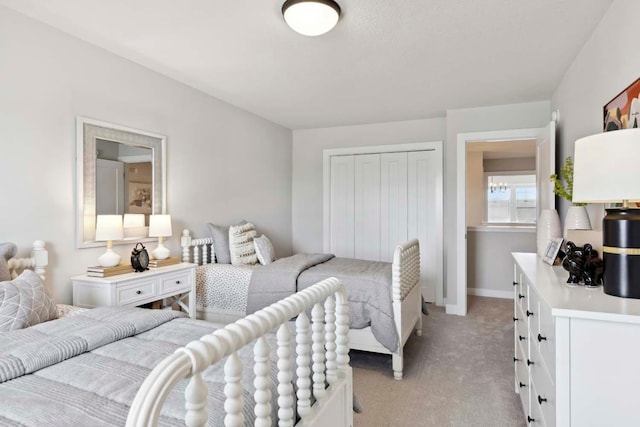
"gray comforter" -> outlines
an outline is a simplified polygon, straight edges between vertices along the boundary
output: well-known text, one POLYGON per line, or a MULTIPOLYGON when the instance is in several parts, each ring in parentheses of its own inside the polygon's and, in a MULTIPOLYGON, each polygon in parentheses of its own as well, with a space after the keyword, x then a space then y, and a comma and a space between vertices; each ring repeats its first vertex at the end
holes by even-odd
POLYGON ((392 352, 397 351, 398 341, 398 333, 394 323, 391 287, 392 281, 391 263, 342 258, 336 258, 330 254, 297 254, 290 257, 283 258, 254 270, 251 277, 247 301, 247 314, 252 313, 296 292, 306 288, 328 277, 335 277, 342 280, 347 290, 349 305, 350 327, 356 329, 364 328, 370 325, 373 334, 380 343, 392 352))
MULTIPOLYGON (((0 333, 0 426, 124 426, 130 405, 138 389, 152 368, 177 348, 212 331, 211 323, 185 318, 184 314, 177 311, 133 309, 105 306, 71 317, 51 321, 22 330, 0 333)), ((223 363, 219 363, 205 370, 204 379, 209 383, 209 401, 210 425, 224 425, 223 363)), ((173 390, 164 405, 159 425, 184 425, 184 391, 187 380, 183 380, 173 390)), ((244 410, 246 425, 252 425, 253 413, 253 388, 251 376, 245 375, 245 405, 244 410)), ((252 347, 246 347, 238 353, 247 371, 252 370, 252 347)))

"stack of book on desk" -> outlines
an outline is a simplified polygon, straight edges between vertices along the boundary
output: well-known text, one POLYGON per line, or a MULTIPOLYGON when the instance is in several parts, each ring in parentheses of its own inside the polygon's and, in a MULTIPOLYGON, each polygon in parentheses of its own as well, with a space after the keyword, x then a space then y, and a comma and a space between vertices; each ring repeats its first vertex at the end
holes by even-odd
POLYGON ((111 276, 116 275, 128 273, 132 273, 134 270, 131 264, 122 264, 112 267, 93 266, 87 268, 87 276, 94 277, 100 277, 102 278, 111 276))
POLYGON ((148 266, 149 268, 153 268, 164 267, 165 266, 177 264, 181 262, 181 259, 178 257, 171 257, 164 259, 160 260, 154 259, 153 258, 149 260, 149 264, 148 266))

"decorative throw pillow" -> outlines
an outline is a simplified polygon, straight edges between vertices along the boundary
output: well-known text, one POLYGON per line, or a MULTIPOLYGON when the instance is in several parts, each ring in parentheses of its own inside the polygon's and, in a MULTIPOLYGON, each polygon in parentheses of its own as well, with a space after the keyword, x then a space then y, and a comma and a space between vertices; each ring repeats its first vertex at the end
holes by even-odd
MULTIPOLYGON (((211 223, 207 223, 206 226, 208 233, 213 238, 213 250, 217 264, 231 264, 231 261, 229 245, 229 230, 230 226, 222 225, 216 225, 211 223)), ((243 220, 238 225, 246 224, 247 220, 243 220)))
POLYGON ((11 281, 0 282, 0 331, 9 331, 23 328, 57 318, 57 309, 53 299, 46 289, 41 279, 37 274, 30 270, 25 270, 18 277, 11 281))
POLYGON ((8 260, 15 256, 17 249, 16 245, 12 243, 8 242, 0 243, 0 282, 5 281, 11 280, 11 276, 8 265, 8 260))
POLYGON ((273 246, 271 242, 266 235, 262 235, 261 237, 257 237, 253 240, 257 257, 260 264, 265 265, 269 264, 276 260, 275 253, 273 246))
POLYGON ((231 265, 251 265, 257 263, 257 257, 253 241, 257 234, 254 225, 249 222, 245 224, 236 226, 231 226, 229 229, 229 246, 231 261, 231 265))

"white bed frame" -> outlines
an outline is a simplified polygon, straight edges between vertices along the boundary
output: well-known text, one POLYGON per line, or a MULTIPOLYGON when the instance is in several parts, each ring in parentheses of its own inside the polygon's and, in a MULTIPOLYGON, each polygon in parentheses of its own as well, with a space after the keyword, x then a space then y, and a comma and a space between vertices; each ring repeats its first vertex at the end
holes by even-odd
MULTIPOLYGON (((349 333, 350 348, 360 350, 391 355, 394 378, 400 380, 403 376, 403 348, 415 328, 418 337, 422 335, 422 304, 420 280, 420 254, 419 243, 417 239, 413 239, 395 247, 392 265, 392 296, 394 316, 394 321, 398 333, 399 341, 396 352, 391 352, 374 338, 370 327, 362 329, 351 329, 349 333)), ((184 230, 181 241, 184 262, 193 262, 200 265, 214 262, 213 238, 192 238, 188 230, 184 230)), ((246 313, 224 310, 206 309, 198 306, 198 318, 225 323, 244 316, 246 313)))
MULTIPOLYGON (((237 355, 238 350, 254 341, 254 400, 255 426, 344 427, 353 427, 353 392, 352 371, 349 365, 349 326, 347 294, 344 286, 338 279, 329 278, 184 346, 158 364, 144 381, 133 400, 126 423, 127 427, 156 426, 163 405, 169 393, 181 379, 190 379, 185 391, 185 426, 207 426, 208 416, 207 404, 208 390, 202 376, 203 370, 229 356, 224 366, 225 380, 225 414, 224 423, 226 427, 240 427, 244 426, 242 374, 243 368, 237 355), (270 348, 264 336, 277 328, 277 348, 277 420, 272 420, 270 366, 270 348), (297 316, 293 338, 289 326, 289 320, 297 316), (293 386, 294 370, 296 375, 296 391, 293 386), (311 322, 306 314, 311 309, 311 322), (295 358, 293 353, 295 339, 295 358)), ((32 269, 44 280, 49 257, 43 241, 35 241, 31 257, 9 259, 8 265, 13 278, 25 269, 32 269)))

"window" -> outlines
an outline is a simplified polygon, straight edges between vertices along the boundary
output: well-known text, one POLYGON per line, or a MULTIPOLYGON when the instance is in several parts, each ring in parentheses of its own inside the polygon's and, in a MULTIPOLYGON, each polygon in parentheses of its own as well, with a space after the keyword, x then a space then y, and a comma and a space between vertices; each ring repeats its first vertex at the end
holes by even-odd
POLYGON ((536 174, 521 174, 517 175, 505 174, 500 175, 486 174, 486 222, 496 224, 535 224, 536 220, 536 174))

